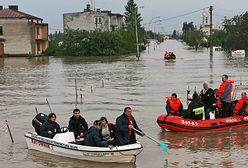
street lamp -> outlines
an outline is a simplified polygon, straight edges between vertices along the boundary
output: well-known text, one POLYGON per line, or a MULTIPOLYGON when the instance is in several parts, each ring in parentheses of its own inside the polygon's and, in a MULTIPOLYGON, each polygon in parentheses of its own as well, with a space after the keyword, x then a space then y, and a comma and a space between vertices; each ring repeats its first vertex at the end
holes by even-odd
POLYGON ((162 20, 160 20, 156 21, 156 23, 154 25, 154 50, 155 52, 156 39, 156 29, 155 28, 156 24, 160 24, 161 24, 162 20), (160 23, 158 23, 158 22, 159 22, 160 23))
MULTIPOLYGON (((148 22, 148 31, 151 31, 150 26, 153 20, 161 18, 160 16, 157 16, 153 18, 148 22)), ((148 48, 148 55, 149 53, 150 41, 148 44, 147 50, 148 48)), ((154 35, 155 37, 155 34, 154 35)))
POLYGON ((148 30, 150 30, 150 24, 151 24, 153 20, 161 18, 160 16, 157 16, 155 17, 150 20, 148 30))

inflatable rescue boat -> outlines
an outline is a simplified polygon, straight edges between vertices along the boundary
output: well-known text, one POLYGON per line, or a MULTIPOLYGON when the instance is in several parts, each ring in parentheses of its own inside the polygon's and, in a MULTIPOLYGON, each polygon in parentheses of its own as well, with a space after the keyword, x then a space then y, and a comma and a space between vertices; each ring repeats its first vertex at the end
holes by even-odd
POLYGON ((167 130, 179 132, 203 132, 214 131, 225 130, 225 129, 241 127, 248 126, 248 116, 236 116, 224 118, 220 118, 207 120, 198 120, 186 119, 182 117, 164 114, 162 115, 161 115, 157 118, 157 122, 160 127, 167 130))

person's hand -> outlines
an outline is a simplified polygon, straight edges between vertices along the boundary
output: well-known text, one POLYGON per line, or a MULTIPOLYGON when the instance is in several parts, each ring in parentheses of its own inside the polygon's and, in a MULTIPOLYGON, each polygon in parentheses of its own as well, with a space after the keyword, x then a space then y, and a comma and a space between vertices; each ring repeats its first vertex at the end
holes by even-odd
POLYGON ((52 131, 48 131, 48 134, 51 135, 52 133, 52 131))
POLYGON ((113 145, 108 145, 108 147, 111 151, 113 149, 113 145))
POLYGON ((146 136, 147 135, 143 132, 142 131, 142 136, 146 136))
POLYGON ((131 125, 127 126, 131 129, 133 129, 133 125, 131 125))
POLYGON ((78 139, 80 139, 80 135, 78 135, 76 139, 80 140, 78 139))

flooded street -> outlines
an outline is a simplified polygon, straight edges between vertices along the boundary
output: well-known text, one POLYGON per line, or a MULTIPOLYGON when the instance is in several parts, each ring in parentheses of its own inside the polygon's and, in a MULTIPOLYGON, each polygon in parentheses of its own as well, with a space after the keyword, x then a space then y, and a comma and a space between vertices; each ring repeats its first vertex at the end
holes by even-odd
POLYGON ((54 57, 44 58, 35 58, 31 60, 24 58, 10 58, 0 59, 0 127, 4 126, 4 119, 8 120, 12 130, 15 143, 11 144, 9 135, 0 131, 0 161, 1 167, 9 168, 30 167, 43 168, 47 167, 64 168, 77 168, 81 167, 100 168, 119 168, 123 167, 138 168, 163 168, 168 167, 172 168, 193 167, 247 167, 248 157, 248 128, 242 128, 211 133, 179 133, 162 131, 156 122, 157 117, 165 111, 165 97, 176 91, 186 109, 186 91, 188 87, 193 90, 201 91, 204 80, 210 82, 212 88, 216 88, 221 84, 221 74, 228 74, 230 79, 234 80, 236 84, 242 83, 247 85, 248 77, 248 58, 233 58, 222 52, 214 52, 214 57, 210 58, 208 50, 188 50, 181 42, 170 40, 159 45, 154 52, 152 45, 149 54, 145 50, 141 55, 141 60, 137 62, 135 56, 116 57, 111 59, 107 58, 85 59, 75 57, 59 58, 54 57), (45 99, 48 99, 53 112, 57 113, 57 122, 62 126, 67 126, 70 117, 75 106, 75 78, 79 89, 83 90, 78 92, 83 94, 82 104, 79 96, 78 107, 89 124, 102 116, 106 116, 110 122, 115 122, 116 117, 121 114, 125 106, 131 106, 134 110, 133 114, 140 128, 150 136, 169 143, 169 150, 166 154, 161 148, 147 138, 137 137, 144 146, 144 150, 137 158, 136 164, 108 164, 79 161, 46 154, 34 151, 28 149, 23 135, 27 132, 34 131, 31 122, 35 114, 35 106, 39 112, 49 113, 50 111, 45 99), (163 56, 165 50, 173 51, 178 58, 174 61, 164 61, 163 56), (105 83, 102 89, 102 79, 105 83))

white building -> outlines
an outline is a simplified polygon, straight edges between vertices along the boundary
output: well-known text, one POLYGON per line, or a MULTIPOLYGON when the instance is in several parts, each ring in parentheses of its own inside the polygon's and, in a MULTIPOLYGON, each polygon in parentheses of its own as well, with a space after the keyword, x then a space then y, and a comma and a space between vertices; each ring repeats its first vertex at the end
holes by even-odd
MULTIPOLYGON (((208 11, 204 11, 202 14, 202 24, 200 26, 200 30, 207 36, 211 35, 210 34, 210 15, 208 11)), ((217 24, 213 23, 212 26, 212 30, 221 30, 223 29, 222 26, 221 26, 217 24)))
POLYGON ((94 10, 90 9, 90 5, 88 3, 85 10, 82 12, 71 13, 67 13, 63 14, 63 24, 64 30, 68 29, 72 29, 77 30, 75 29, 91 31, 97 30, 108 31, 113 31, 117 29, 122 28, 121 27, 123 23, 123 15, 119 14, 111 13, 111 11, 101 11, 100 9, 94 10))

